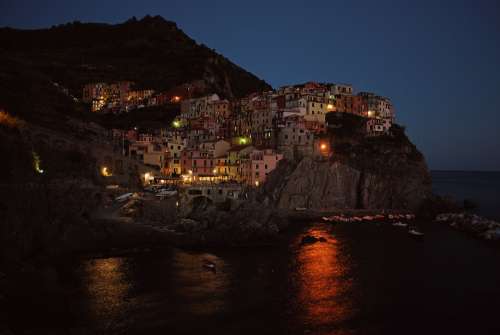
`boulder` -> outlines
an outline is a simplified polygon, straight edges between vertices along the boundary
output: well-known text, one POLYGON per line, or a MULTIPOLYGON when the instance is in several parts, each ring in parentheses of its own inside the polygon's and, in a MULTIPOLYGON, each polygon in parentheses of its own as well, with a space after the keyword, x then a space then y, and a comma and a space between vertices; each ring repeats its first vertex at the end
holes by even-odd
POLYGON ((321 240, 311 235, 307 235, 303 237, 302 238, 301 243, 302 245, 307 244, 312 244, 320 241, 321 240))

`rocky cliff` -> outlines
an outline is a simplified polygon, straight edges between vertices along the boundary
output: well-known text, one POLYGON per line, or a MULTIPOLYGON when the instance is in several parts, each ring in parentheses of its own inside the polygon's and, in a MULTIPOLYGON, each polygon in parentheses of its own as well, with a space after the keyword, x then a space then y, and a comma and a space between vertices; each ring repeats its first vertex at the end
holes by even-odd
POLYGON ((354 209, 380 209, 417 210, 431 194, 431 178, 424 157, 408 139, 400 127, 395 126, 391 134, 382 137, 349 139, 340 138, 330 131, 325 141, 330 141, 332 152, 330 158, 318 157, 307 157, 295 162, 283 161, 276 170, 271 173, 260 195, 268 198, 279 209, 294 209, 299 207, 317 210, 354 209))

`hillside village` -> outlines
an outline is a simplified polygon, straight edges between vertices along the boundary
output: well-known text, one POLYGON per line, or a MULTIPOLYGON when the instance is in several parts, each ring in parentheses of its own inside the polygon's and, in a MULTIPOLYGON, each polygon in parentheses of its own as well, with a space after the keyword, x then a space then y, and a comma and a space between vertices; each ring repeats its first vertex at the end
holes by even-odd
MULTIPOLYGON (((275 90, 251 94, 241 99, 233 100, 224 99, 216 94, 204 94, 203 81, 178 86, 166 92, 156 93, 152 90, 132 90, 133 82, 117 82, 112 84, 101 83, 84 85, 83 99, 95 113, 121 113, 150 106, 170 104, 178 105, 180 113, 168 127, 151 132, 145 132, 138 129, 112 129, 112 135, 116 148, 124 154, 154 168, 151 172, 142 176, 146 185, 154 182, 171 183, 209 183, 232 182, 249 186, 258 186, 265 182, 267 175, 274 170, 281 159, 295 160, 304 157, 330 157, 333 153, 325 136, 329 127, 327 113, 346 113, 361 117, 364 123, 364 136, 376 136, 388 133, 395 119, 395 112, 390 99, 366 92, 355 93, 352 85, 310 82, 298 85, 285 86, 275 90)), ((111 176, 117 167, 110 166, 103 169, 103 175, 111 176)))

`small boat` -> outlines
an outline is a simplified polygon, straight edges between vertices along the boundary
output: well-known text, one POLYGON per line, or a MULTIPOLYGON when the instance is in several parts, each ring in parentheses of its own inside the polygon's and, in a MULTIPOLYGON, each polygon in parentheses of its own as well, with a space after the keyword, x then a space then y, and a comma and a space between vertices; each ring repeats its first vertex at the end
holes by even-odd
POLYGON ((124 202, 133 197, 134 194, 132 193, 126 193, 122 195, 115 198, 115 201, 121 203, 119 202, 124 202))
POLYGON ((409 225, 406 223, 400 222, 396 222, 392 224, 393 226, 398 227, 406 227, 409 225))
POLYGON ((214 271, 216 270, 216 265, 215 263, 208 260, 204 260, 204 262, 202 266, 206 269, 214 271))
POLYGON ((295 211, 306 211, 306 208, 304 207, 297 207, 296 206, 295 211))
POLYGON ((322 217, 322 220, 326 222, 332 221, 332 219, 328 217, 322 217))
POLYGON ((408 234, 409 234, 416 237, 423 237, 424 235, 425 234, 419 231, 415 228, 411 228, 408 230, 408 234))

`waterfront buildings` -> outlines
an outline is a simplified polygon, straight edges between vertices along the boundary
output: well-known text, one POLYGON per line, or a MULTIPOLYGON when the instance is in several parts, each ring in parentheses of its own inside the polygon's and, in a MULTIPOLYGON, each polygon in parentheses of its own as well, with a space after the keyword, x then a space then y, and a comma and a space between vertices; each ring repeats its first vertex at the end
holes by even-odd
MULTIPOLYGON (((304 84, 284 86, 276 90, 250 94, 240 99, 228 100, 216 94, 191 94, 188 86, 181 86, 169 93, 155 94, 153 90, 132 90, 133 82, 121 82, 114 84, 90 84, 85 86, 83 100, 92 104, 92 108, 97 110, 130 103, 136 105, 142 103, 157 104, 167 101, 180 104, 180 113, 171 125, 155 134, 130 131, 117 132, 113 137, 130 142, 128 153, 146 164, 158 167, 163 175, 178 176, 190 182, 197 180, 220 181, 233 181, 251 186, 261 185, 282 159, 292 160, 307 156, 326 157, 330 155, 329 144, 322 139, 326 132, 326 115, 331 112, 340 115, 354 114, 364 121, 364 135, 369 136, 388 134, 394 120, 394 109, 390 99, 368 92, 355 93, 352 85, 344 84, 308 82, 304 84)), ((335 128, 328 124, 329 130, 335 132, 335 128)))

